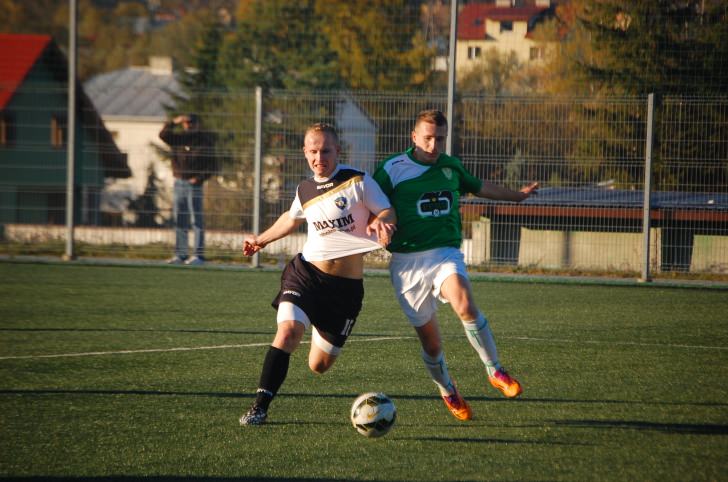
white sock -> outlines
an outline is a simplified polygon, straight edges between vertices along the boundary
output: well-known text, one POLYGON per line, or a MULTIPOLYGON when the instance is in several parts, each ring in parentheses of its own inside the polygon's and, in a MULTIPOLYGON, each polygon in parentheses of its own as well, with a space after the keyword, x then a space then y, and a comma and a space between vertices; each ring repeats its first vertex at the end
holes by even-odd
POLYGON ((448 372, 447 364, 444 357, 444 352, 440 352, 440 354, 435 357, 431 357, 423 351, 421 353, 423 361, 433 381, 437 386, 442 396, 445 396, 453 394, 455 390, 448 372))
POLYGON ((480 311, 476 320, 470 321, 461 320, 468 339, 475 350, 485 365, 488 375, 492 376, 495 372, 501 368, 494 339, 487 320, 480 311))

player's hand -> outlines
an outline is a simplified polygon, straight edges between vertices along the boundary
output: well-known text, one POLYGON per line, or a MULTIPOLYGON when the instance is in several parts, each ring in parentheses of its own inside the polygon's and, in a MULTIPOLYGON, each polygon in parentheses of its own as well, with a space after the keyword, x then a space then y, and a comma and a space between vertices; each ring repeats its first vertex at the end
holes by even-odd
POLYGON ((396 224, 384 222, 375 218, 366 228, 366 234, 369 235, 376 234, 377 241, 382 247, 386 247, 391 241, 392 236, 396 230, 396 224))
POLYGON ((257 239, 253 236, 248 236, 250 237, 246 237, 243 243, 243 254, 246 256, 252 256, 264 247, 258 243, 257 239))
POLYGON ((526 195, 522 198, 525 199, 532 195, 538 194, 537 190, 539 186, 539 182, 533 182, 528 185, 524 187, 519 191, 524 194, 526 195))

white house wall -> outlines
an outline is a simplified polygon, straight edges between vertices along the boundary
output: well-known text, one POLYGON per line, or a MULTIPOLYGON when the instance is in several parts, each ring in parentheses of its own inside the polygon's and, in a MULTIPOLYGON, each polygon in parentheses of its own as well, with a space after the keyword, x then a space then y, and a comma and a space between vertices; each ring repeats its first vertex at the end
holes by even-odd
MULTIPOLYGON (((169 163, 160 156, 155 145, 163 149, 167 148, 159 138, 159 133, 164 125, 164 121, 158 120, 130 120, 105 118, 104 122, 106 127, 113 135, 117 145, 121 151, 127 154, 127 161, 132 174, 130 178, 116 180, 107 185, 103 203, 108 212, 124 212, 129 200, 135 199, 144 193, 147 187, 150 166, 154 169, 155 177, 160 181, 162 188, 171 193, 174 180, 169 163)), ((134 222, 130 218, 125 221, 134 222)), ((163 208, 166 206, 157 206, 163 208)))
POLYGON ((344 150, 345 161, 352 166, 372 173, 376 164, 376 126, 353 101, 347 99, 338 106, 336 123, 344 150))

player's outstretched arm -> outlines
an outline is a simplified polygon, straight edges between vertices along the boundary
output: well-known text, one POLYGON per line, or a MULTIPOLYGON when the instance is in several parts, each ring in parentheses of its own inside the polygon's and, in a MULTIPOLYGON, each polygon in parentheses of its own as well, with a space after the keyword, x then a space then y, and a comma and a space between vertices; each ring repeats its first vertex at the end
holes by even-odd
POLYGON ((388 208, 381 211, 376 215, 372 213, 370 216, 366 231, 367 235, 376 234, 378 243, 385 248, 389 244, 396 228, 396 215, 393 208, 388 208))
POLYGON ((520 202, 526 199, 530 196, 537 193, 537 190, 539 186, 539 182, 533 182, 518 191, 515 191, 500 185, 495 184, 488 181, 483 181, 481 189, 475 196, 491 199, 516 202, 520 202))
POLYGON ((246 256, 251 256, 259 251, 272 242, 282 238, 295 231, 304 221, 303 219, 294 219, 290 217, 288 212, 284 212, 276 221, 272 226, 259 235, 249 235, 245 236, 243 244, 243 254, 246 256))

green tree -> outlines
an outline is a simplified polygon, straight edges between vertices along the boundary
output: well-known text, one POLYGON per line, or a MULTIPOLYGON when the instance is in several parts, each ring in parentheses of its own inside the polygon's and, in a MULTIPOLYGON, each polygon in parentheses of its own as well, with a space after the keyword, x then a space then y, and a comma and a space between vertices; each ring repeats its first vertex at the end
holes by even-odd
MULTIPOLYGON (((264 150, 269 159, 278 159, 284 162, 293 152, 300 153, 301 135, 306 125, 314 121, 333 121, 337 100, 330 97, 324 101, 309 101, 289 94, 296 91, 320 91, 340 89, 345 86, 338 72, 336 52, 331 49, 327 37, 321 33, 321 19, 315 15, 313 0, 248 0, 241 3, 237 11, 236 31, 224 39, 218 68, 230 96, 225 108, 235 105, 235 118, 227 117, 228 131, 237 134, 231 141, 235 148, 231 149, 237 162, 236 183, 248 192, 252 191, 252 146, 255 108, 252 88, 261 86, 266 94, 264 105, 267 113, 287 112, 294 115, 295 122, 282 124, 275 121, 275 115, 266 116, 264 150), (241 126, 247 126, 248 132, 241 131, 241 126), (277 88, 277 95, 268 95, 277 88), (241 115, 246 117, 245 122, 240 122, 241 115)), ((276 208, 266 205, 263 214, 264 218, 276 208)), ((273 175, 270 165, 264 175, 273 175)))
MULTIPOLYGON (((163 55, 171 57, 177 66, 190 66, 195 65, 195 45, 203 36, 203 32, 208 28, 210 23, 215 17, 213 10, 208 8, 198 8, 188 12, 177 21, 168 23, 163 27, 152 31, 144 35, 147 51, 157 55, 163 55)), ((229 27, 219 26, 224 33, 229 27)))
POLYGON ((235 88, 260 86, 266 89, 282 88, 329 89, 342 87, 342 83, 336 69, 336 53, 330 49, 326 38, 319 32, 320 20, 314 16, 314 0, 253 0, 242 4, 238 11, 238 23, 234 35, 227 39, 222 50, 220 67, 228 85, 235 88))
POLYGON ((722 103, 704 102, 697 108, 687 103, 682 110, 675 108, 675 96, 687 97, 725 95, 725 87, 728 83, 728 4, 719 0, 663 0, 647 2, 628 2, 620 0, 573 0, 557 7, 557 20, 538 34, 562 42, 543 72, 541 81, 547 92, 591 97, 595 101, 582 103, 574 113, 572 121, 580 135, 571 144, 567 159, 574 159, 568 174, 573 178, 593 178, 595 173, 578 164, 588 159, 600 177, 613 177, 618 187, 638 187, 642 184, 646 111, 645 102, 635 102, 635 97, 654 92, 666 102, 657 104, 653 159, 656 189, 674 189, 679 185, 698 190, 722 190, 727 183, 725 161, 728 156, 728 147, 718 139, 725 138, 728 117, 722 103), (679 119, 689 114, 696 117, 679 119))
POLYGON ((354 89, 379 90, 419 89, 428 84, 432 75, 430 67, 435 54, 434 49, 427 46, 420 19, 420 3, 404 0, 373 0, 366 2, 319 0, 315 2, 315 14, 320 17, 320 28, 331 48, 337 53, 339 74, 345 79, 348 86, 354 89))
POLYGON ((55 13, 59 7, 59 2, 55 0, 37 0, 30 2, 15 0, 0 0, 0 31, 7 33, 15 33, 38 34, 44 33, 53 35, 58 40, 65 40, 66 37, 58 34, 63 34, 63 28, 68 24, 68 15, 63 19, 62 24, 58 24, 58 19, 55 13))
POLYGON ((225 87, 221 70, 219 66, 223 37, 221 26, 212 18, 208 17, 204 22, 203 27, 193 45, 189 56, 190 62, 187 67, 177 72, 177 77, 181 85, 182 95, 173 96, 176 112, 195 112, 199 114, 209 111, 215 111, 216 102, 210 103, 225 87))
POLYGON ((621 0, 573 0, 557 9, 561 28, 552 30, 553 35, 568 32, 547 73, 554 81, 550 83, 551 90, 596 94, 645 94, 651 92, 684 95, 720 94, 728 83, 728 5, 722 0, 671 0, 628 2, 621 0))

